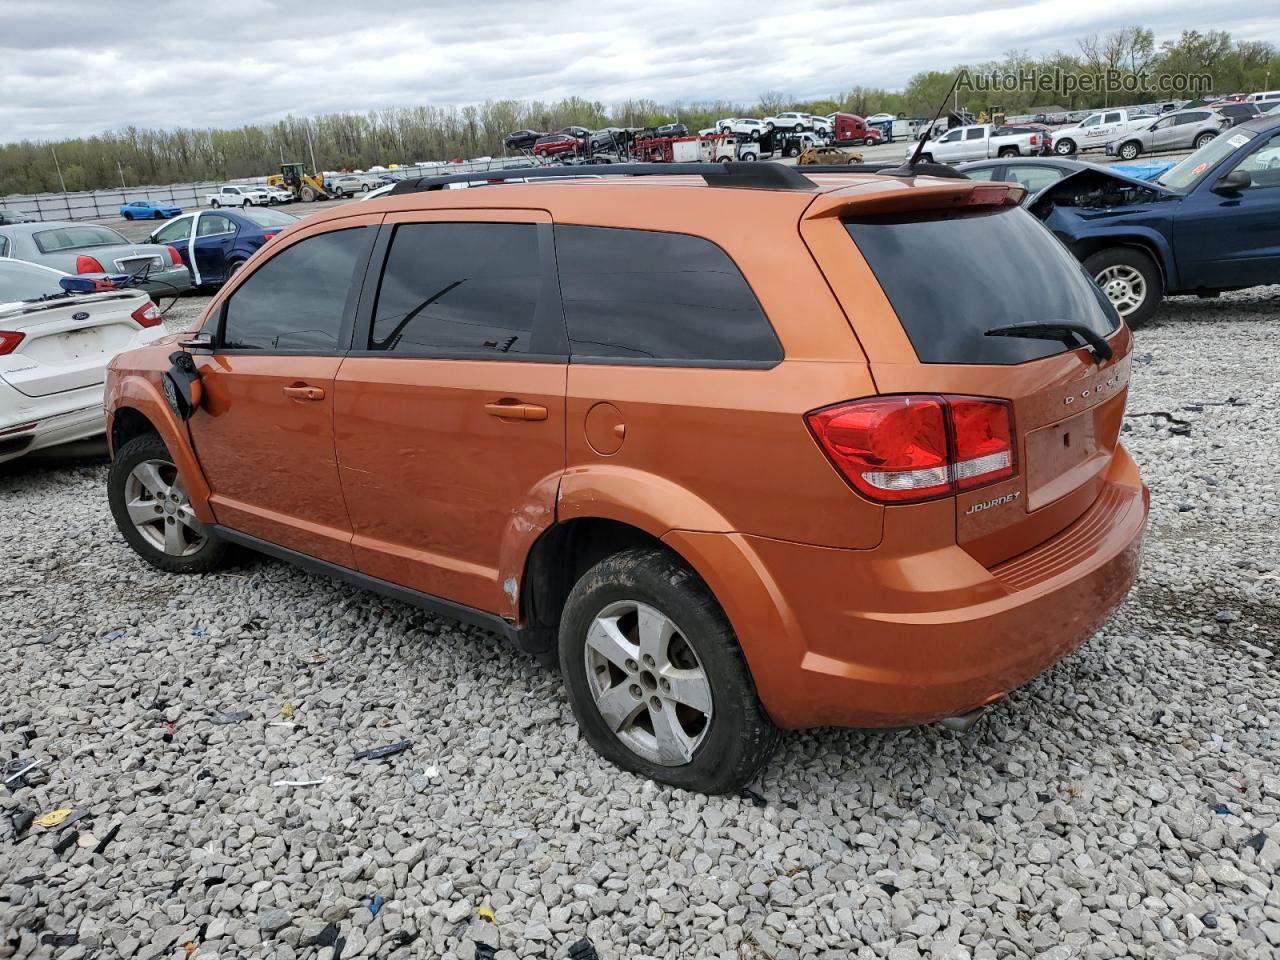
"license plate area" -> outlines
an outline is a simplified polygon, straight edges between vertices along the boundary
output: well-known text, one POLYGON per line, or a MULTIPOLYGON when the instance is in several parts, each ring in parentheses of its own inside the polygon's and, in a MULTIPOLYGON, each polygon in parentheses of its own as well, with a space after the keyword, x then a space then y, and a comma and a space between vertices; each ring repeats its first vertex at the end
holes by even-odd
POLYGON ((1027 510, 1033 511, 1062 497, 1086 483, 1105 467, 1111 453, 1099 443, 1096 407, 1062 421, 1029 432, 1026 437, 1027 510))

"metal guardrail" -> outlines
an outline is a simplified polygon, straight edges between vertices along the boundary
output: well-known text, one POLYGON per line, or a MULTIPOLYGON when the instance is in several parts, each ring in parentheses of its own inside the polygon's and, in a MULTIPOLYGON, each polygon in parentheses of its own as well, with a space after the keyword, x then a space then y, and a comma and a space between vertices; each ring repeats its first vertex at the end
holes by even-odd
MULTIPOLYGON (((118 218, 120 206, 138 200, 148 200, 189 209, 205 207, 205 194, 216 192, 222 184, 261 185, 267 181, 263 177, 155 186, 144 186, 74 192, 0 196, 0 208, 21 213, 40 221, 67 220, 71 221, 118 218)), ((506 157, 460 163, 402 166, 392 170, 366 172, 378 176, 400 179, 446 174, 477 172, 514 166, 526 166, 530 162, 524 157, 506 157)))

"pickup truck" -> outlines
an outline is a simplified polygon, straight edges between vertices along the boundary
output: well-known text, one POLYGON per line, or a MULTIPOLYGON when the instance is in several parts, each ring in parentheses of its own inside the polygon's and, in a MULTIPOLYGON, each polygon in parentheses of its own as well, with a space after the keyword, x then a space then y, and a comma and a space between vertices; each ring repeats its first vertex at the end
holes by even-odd
MULTIPOLYGON (((1000 157, 1040 155, 1042 148, 1042 134, 1033 133, 999 134, 994 126, 989 123, 951 128, 924 145, 921 156, 924 161, 952 163, 962 161, 1000 157)), ((916 143, 906 149, 905 157, 909 160, 916 150, 916 143)))
POLYGON ((1059 155, 1068 156, 1087 150, 1104 149, 1107 143, 1117 139, 1128 133, 1143 129, 1155 122, 1156 118, 1152 116, 1137 116, 1123 108, 1113 108, 1089 114, 1077 125, 1057 130, 1052 134, 1052 150, 1059 155))
POLYGON ((224 185, 217 192, 206 195, 206 204, 211 207, 245 207, 254 205, 267 206, 272 202, 271 195, 266 188, 256 186, 224 185))

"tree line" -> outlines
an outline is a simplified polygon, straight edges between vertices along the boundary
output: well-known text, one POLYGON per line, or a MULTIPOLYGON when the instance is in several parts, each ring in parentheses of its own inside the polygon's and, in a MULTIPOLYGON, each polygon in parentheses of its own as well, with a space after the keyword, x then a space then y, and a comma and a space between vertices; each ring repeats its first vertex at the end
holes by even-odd
MULTIPOLYGON (((503 155, 503 136, 517 129, 555 130, 568 125, 642 127, 677 120, 694 129, 710 126, 721 117, 763 115, 787 109, 823 114, 841 110, 865 116, 882 111, 902 116, 931 116, 945 98, 958 69, 980 74, 1038 71, 1164 76, 1206 73, 1213 77, 1212 91, 1221 94, 1280 86, 1280 56, 1270 43, 1234 40, 1224 31, 1188 31, 1157 46, 1153 32, 1143 27, 1128 27, 1111 33, 1080 38, 1076 53, 1059 52, 1037 57, 1011 50, 998 60, 915 74, 902 91, 856 86, 825 99, 802 101, 778 90, 762 94, 756 104, 715 101, 675 105, 640 99, 610 105, 577 97, 554 101, 501 100, 463 106, 418 106, 305 118, 289 116, 273 124, 226 129, 126 129, 49 143, 27 141, 0 145, 0 195, 91 189, 263 176, 285 162, 300 162, 323 169, 362 169, 373 165, 503 155)), ((1068 109, 1147 102, 1158 97, 1124 90, 1068 95, 1033 88, 996 93, 958 91, 956 103, 976 113, 998 104, 1013 115, 1052 105, 1068 109)))

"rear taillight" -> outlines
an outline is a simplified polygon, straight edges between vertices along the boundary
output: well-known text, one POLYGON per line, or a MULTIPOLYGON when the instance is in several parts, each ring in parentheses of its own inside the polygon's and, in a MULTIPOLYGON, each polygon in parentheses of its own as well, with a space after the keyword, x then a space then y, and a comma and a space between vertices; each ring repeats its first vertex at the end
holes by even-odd
POLYGON ((166 245, 165 249, 167 253, 170 264, 174 266, 181 265, 182 263, 182 259, 180 253, 177 248, 171 245, 166 245))
POLYGON ((76 257, 75 268, 77 274, 92 273, 100 273, 105 272, 104 268, 96 258, 85 255, 80 255, 76 257))
POLYGON ((0 356, 11 354, 15 350, 25 337, 25 334, 18 332, 0 331, 0 356))
POLYGON ((917 502, 949 496, 1016 475, 1012 408, 1006 400, 956 396, 910 395, 865 399, 822 409, 806 415, 808 425, 829 459, 854 488, 869 499, 887 503, 917 502))
POLYGON ((272 239, 277 235, 279 231, 270 232, 264 233, 263 238, 264 243, 272 239))
POLYGON ((1038 143, 1037 135, 1034 134, 1030 136, 1030 145, 1035 147, 1038 143))
POLYGON ((163 315, 154 303, 149 301, 131 313, 131 317, 141 326, 145 328, 155 327, 163 322, 163 315))

